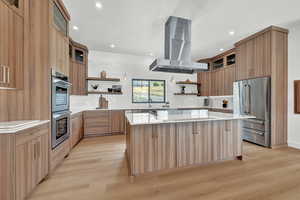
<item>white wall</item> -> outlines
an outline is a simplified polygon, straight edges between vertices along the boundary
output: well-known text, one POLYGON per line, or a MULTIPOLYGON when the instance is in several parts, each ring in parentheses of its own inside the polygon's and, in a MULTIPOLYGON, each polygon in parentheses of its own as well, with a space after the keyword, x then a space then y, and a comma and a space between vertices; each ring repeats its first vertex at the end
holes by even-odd
MULTIPOLYGON (((107 77, 121 78, 121 82, 112 83, 110 82, 99 82, 101 91, 105 90, 113 84, 122 86, 123 95, 103 95, 109 100, 109 107, 114 108, 141 108, 149 105, 146 104, 132 104, 132 91, 131 82, 133 78, 166 80, 166 88, 167 92, 166 98, 170 103, 171 107, 196 107, 203 106, 203 97, 191 96, 176 96, 172 94, 180 91, 180 87, 173 82, 171 82, 172 75, 176 81, 182 81, 188 79, 192 81, 197 81, 197 75, 180 74, 156 72, 149 71, 149 66, 153 61, 155 59, 148 56, 139 56, 124 54, 119 54, 107 52, 91 51, 89 53, 89 76, 93 76, 99 77, 101 71, 105 70, 107 73, 107 77), (125 78, 125 72, 126 74, 126 81, 125 78)), ((87 96, 71 96, 71 110, 76 111, 76 110, 91 109, 98 107, 98 101, 99 95, 89 95, 87 96)), ((221 107, 223 98, 229 100, 229 108, 232 108, 232 97, 216 97, 212 99, 211 104, 214 107, 221 107)), ((197 92, 197 87, 192 85, 186 87, 186 92, 197 92)), ((96 82, 90 81, 88 85, 98 83, 96 82)), ((152 106, 160 106, 163 104, 155 104, 152 106)))
MULTIPOLYGON (((176 96, 172 94, 180 91, 180 87, 171 81, 171 76, 174 76, 176 81, 189 79, 192 81, 197 81, 197 75, 179 74, 155 72, 149 71, 149 66, 155 58, 153 58, 146 56, 139 56, 124 54, 119 54, 106 52, 90 51, 89 54, 89 76, 100 76, 100 72, 104 70, 107 72, 107 77, 121 78, 121 82, 111 83, 113 82, 99 82, 101 91, 107 91, 107 88, 112 86, 112 84, 118 85, 122 85, 123 95, 104 95, 109 101, 109 107, 115 108, 142 107, 148 106, 145 104, 132 104, 132 91, 131 82, 133 78, 166 80, 166 87, 167 93, 166 98, 170 103, 172 107, 185 107, 202 105, 201 98, 194 96, 176 96), (125 72, 126 74, 126 81, 125 78, 125 72)), ((86 96, 71 96, 71 110, 79 107, 92 108, 96 108, 98 105, 98 101, 99 95, 90 95, 86 96)), ((192 85, 186 87, 186 92, 197 92, 197 87, 192 85)), ((94 84, 98 82, 90 81, 89 84, 94 84)))
POLYGON ((294 114, 294 80, 300 80, 300 21, 298 21, 288 26, 289 31, 290 29, 289 38, 289 47, 288 49, 289 53, 288 60, 289 64, 288 71, 288 142, 289 146, 295 147, 300 149, 300 115, 294 114))

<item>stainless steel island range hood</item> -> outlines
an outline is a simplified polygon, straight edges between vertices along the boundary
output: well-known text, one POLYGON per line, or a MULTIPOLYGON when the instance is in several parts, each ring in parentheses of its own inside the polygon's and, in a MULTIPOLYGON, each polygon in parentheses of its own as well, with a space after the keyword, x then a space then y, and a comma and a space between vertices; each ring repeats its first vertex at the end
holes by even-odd
POLYGON ((199 71, 203 71, 208 70, 208 63, 200 63, 192 62, 191 57, 191 20, 172 16, 170 16, 165 25, 165 58, 159 58, 154 61, 150 66, 151 71, 169 72, 176 73, 184 73, 191 74, 199 71))

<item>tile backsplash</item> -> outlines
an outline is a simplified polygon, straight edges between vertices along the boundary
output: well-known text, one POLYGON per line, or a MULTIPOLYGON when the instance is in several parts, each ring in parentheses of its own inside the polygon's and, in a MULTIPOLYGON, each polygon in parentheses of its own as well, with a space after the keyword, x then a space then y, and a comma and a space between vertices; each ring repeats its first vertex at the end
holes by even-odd
MULTIPOLYGON (((218 108, 223 108, 223 100, 227 100, 228 101, 228 105, 227 109, 233 109, 233 96, 213 96, 209 97, 205 97, 209 99, 209 107, 218 108)), ((202 97, 200 97, 204 99, 206 98, 202 97)), ((204 105, 204 100, 203 102, 203 107, 204 105)))

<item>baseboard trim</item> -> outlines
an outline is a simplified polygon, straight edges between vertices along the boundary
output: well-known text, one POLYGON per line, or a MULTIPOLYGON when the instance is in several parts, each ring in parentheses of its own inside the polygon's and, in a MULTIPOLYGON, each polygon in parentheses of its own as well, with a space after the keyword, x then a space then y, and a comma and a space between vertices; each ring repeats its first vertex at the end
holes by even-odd
POLYGON ((288 146, 293 148, 300 149, 300 143, 290 142, 288 142, 288 146))

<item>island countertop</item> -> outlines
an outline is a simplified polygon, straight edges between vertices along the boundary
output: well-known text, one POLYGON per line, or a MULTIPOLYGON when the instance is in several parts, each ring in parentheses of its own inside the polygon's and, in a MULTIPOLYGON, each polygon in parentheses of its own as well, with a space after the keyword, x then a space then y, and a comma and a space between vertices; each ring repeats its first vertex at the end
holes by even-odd
POLYGON ((126 117, 130 125, 136 125, 157 124, 174 123, 189 122, 212 121, 228 120, 251 119, 256 118, 253 116, 245 115, 241 115, 226 113, 216 112, 212 112, 205 109, 201 110, 161 110, 145 112, 141 112, 127 111, 126 113, 126 117))

